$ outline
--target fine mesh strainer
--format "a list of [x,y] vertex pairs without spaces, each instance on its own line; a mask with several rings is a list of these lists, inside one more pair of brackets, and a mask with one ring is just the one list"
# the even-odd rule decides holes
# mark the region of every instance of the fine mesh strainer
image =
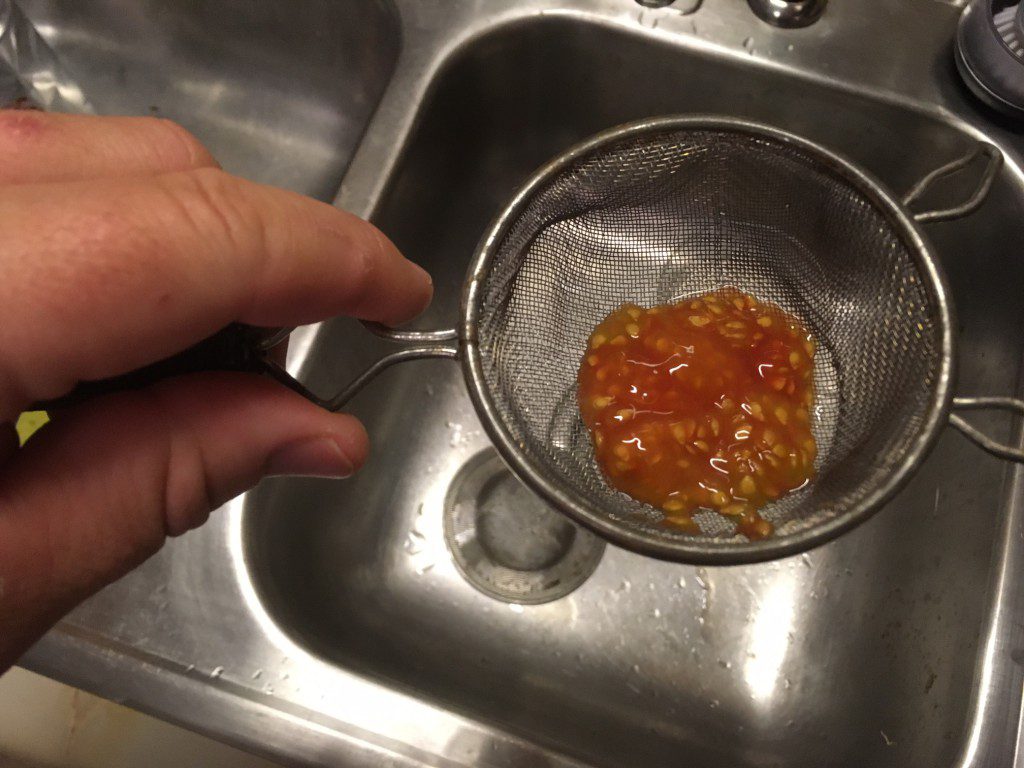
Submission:
[[[684,561],[717,563],[759,560],[799,551],[834,536],[870,515],[903,484],[930,448],[949,414],[954,363],[953,313],[945,280],[933,253],[905,207],[939,176],[967,165],[966,158],[927,177],[903,205],[850,163],[811,143],[765,127],[727,120],[664,119],[631,125],[602,134],[547,165],[513,201],[482,243],[466,290],[462,331],[470,392],[498,449],[522,478],[555,505],[614,542],[647,554]],[[695,516],[701,530],[696,536],[663,526],[660,512],[609,487],[595,463],[589,436],[579,417],[575,386],[579,363],[594,325],[626,301],[649,306],[724,287],[733,286],[776,304],[800,318],[818,340],[813,428],[819,447],[815,481],[761,510],[777,529],[774,537],[754,543],[736,534],[734,521],[710,510]],[[962,216],[981,203],[1002,158],[994,147],[982,145],[989,166],[975,198],[957,209],[918,215],[920,221]]]
[[[952,407],[997,407],[1024,412],[1024,403],[1010,398],[952,398],[955,351],[953,313],[946,281],[932,250],[916,223],[957,218],[981,206],[1003,158],[990,144],[929,174],[900,202],[858,168],[814,143],[765,126],[728,119],[664,118],[617,127],[569,150],[538,171],[495,221],[479,246],[467,278],[459,329],[429,332],[370,329],[407,346],[377,362],[332,400],[319,399],[269,363],[264,369],[328,408],[338,409],[382,369],[402,360],[439,356],[459,358],[480,419],[505,461],[527,485],[558,509],[618,545],[655,557],[694,563],[746,563],[789,555],[826,541],[869,517],[902,486],[926,455],[947,419],[992,454],[1024,462],[1024,452],[991,441],[950,411]],[[735,285],[796,315],[816,337],[814,433],[818,443],[817,475],[812,484],[760,510],[777,531],[765,540],[747,541],[729,518],[708,510],[694,515],[701,532],[695,535],[662,525],[662,513],[609,487],[596,464],[576,398],[577,373],[591,330],[611,311],[627,301],[649,306]],[[980,154],[988,163],[973,197],[957,208],[913,214],[906,208],[938,178],[965,167]]]

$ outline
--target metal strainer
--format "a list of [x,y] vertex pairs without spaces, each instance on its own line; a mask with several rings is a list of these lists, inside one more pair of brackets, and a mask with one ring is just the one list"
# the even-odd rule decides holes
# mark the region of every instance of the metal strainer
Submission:
[[[664,118],[614,128],[564,153],[537,172],[495,221],[478,247],[465,286],[461,325],[457,330],[424,332],[372,329],[409,346],[380,360],[333,400],[313,400],[336,410],[383,368],[406,359],[436,356],[459,358],[480,419],[505,461],[521,479],[549,503],[612,542],[649,556],[694,563],[739,563],[782,557],[827,541],[869,517],[902,486],[924,458],[947,419],[993,454],[1023,462],[1024,452],[992,442],[950,412],[952,407],[1002,407],[1024,412],[1024,403],[1008,398],[952,399],[955,352],[953,310],[940,265],[916,223],[961,217],[981,206],[1003,157],[991,144],[928,174],[901,203],[854,165],[812,142],[764,126],[729,119]],[[662,525],[662,513],[611,488],[600,473],[577,404],[577,372],[592,329],[624,301],[649,306],[724,287],[735,286],[798,316],[816,339],[814,433],[818,443],[817,476],[807,488],[786,496],[760,511],[775,525],[776,535],[756,542],[736,534],[734,521],[709,510],[696,515],[701,533],[690,534]],[[980,153],[988,160],[980,185],[967,203],[950,209],[912,215],[907,208],[935,179],[965,167]]]
[[[664,119],[630,125],[602,134],[547,165],[516,197],[482,243],[466,289],[462,332],[469,389],[496,446],[517,473],[550,502],[614,542],[643,553],[678,560],[713,563],[760,560],[796,552],[830,538],[868,517],[903,484],[934,442],[951,409],[954,360],[953,313],[944,276],[931,249],[905,207],[850,163],[807,141],[764,127],[730,120]],[[625,301],[648,306],[733,285],[798,316],[818,340],[812,427],[818,443],[817,478],[806,488],[764,508],[761,513],[775,525],[775,537],[753,543],[736,534],[733,520],[710,510],[694,516],[702,531],[695,535],[664,527],[661,513],[609,487],[594,460],[590,438],[579,416],[575,385],[580,361],[594,326]],[[997,148],[981,145],[990,162],[980,189],[966,206],[917,216],[921,221],[962,216],[981,203],[1002,158]],[[912,194],[916,198],[934,178],[967,165],[966,158],[931,175]]]

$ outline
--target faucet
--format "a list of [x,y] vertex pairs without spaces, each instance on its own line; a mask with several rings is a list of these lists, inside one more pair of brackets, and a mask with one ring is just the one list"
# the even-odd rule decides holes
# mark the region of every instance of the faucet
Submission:
[[774,26],[792,28],[808,26],[816,21],[823,12],[828,0],[748,0],[748,4],[759,18]]

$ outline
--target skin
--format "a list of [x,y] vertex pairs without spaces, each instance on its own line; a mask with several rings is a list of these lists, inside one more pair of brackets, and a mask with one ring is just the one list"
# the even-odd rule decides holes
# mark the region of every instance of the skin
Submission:
[[327,204],[228,175],[194,137],[172,122],[150,118],[83,117],[0,110],[0,420],[0,674],[70,608],[154,554],[165,540],[203,524],[209,512],[270,474],[346,477],[363,465],[368,449],[367,433],[353,416],[327,413],[275,383],[247,374],[208,373],[175,378],[141,391],[108,395],[60,413],[20,449],[12,423],[30,403],[67,393],[76,382],[118,375],[182,350],[236,320],[262,326],[295,326],[342,314],[397,325],[412,318],[428,305],[433,287],[426,272],[407,260],[374,226]]

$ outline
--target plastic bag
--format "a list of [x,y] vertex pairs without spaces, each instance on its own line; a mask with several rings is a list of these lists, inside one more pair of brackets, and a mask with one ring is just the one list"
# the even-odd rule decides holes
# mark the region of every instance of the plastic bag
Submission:
[[38,108],[53,111],[76,113],[89,113],[93,111],[84,93],[63,67],[54,52],[14,0],[0,0],[0,107]]

